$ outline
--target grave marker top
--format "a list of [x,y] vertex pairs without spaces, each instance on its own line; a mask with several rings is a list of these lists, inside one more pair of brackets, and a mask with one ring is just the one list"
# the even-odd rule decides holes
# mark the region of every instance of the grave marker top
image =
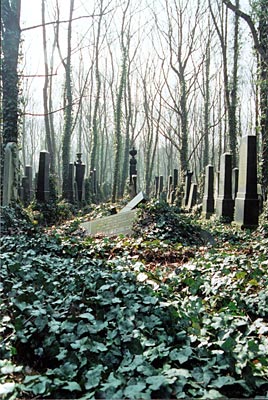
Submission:
[[147,199],[145,194],[141,191],[121,210],[120,209],[120,213],[127,212],[132,210],[138,206],[141,203],[145,202]]

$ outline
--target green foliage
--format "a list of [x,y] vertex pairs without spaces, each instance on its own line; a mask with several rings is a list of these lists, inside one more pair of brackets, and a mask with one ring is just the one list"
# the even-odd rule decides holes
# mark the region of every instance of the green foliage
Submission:
[[[79,223],[76,219],[65,229],[32,235],[23,232],[2,237],[0,299],[0,394],[7,399],[31,398],[42,399],[50,398],[79,399],[103,398],[107,399],[196,398],[209,399],[239,397],[265,398],[268,387],[268,292],[267,256],[268,239],[258,233],[236,232],[218,223],[213,225],[213,232],[218,241],[214,247],[194,246],[185,248],[181,243],[182,233],[172,232],[180,238],[180,243],[161,238],[163,228],[157,231],[154,223],[151,224],[153,232],[146,238],[85,238],[74,235]],[[196,234],[199,230],[192,224],[188,229]],[[183,224],[184,240],[187,227]],[[182,223],[178,215],[177,222]]]
[[30,232],[35,230],[32,218],[18,203],[15,203],[10,206],[4,206],[0,207],[0,228],[1,234],[13,234],[17,232]]
[[169,205],[165,202],[153,202],[155,203],[150,203],[140,208],[140,210],[137,222],[134,226],[134,232],[136,237],[149,238],[149,239],[156,238],[163,240],[169,240],[174,243],[175,242],[181,243],[184,245],[202,244],[202,240],[199,227],[193,225],[192,217],[180,213],[180,210],[175,207]]

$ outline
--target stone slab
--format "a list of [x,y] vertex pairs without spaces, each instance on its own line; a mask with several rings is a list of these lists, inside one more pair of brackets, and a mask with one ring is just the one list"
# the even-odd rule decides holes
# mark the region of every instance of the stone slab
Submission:
[[97,219],[87,222],[80,224],[90,235],[97,235],[112,236],[122,234],[126,235],[132,233],[132,227],[136,216],[137,210],[132,210],[130,211],[120,212],[120,213],[102,218]]
[[121,210],[120,210],[119,214],[124,213],[130,211],[134,209],[141,203],[145,202],[147,199],[145,194],[141,191]]

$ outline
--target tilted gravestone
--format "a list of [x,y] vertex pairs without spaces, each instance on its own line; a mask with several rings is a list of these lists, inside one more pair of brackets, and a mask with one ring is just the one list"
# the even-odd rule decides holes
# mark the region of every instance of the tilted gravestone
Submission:
[[121,210],[120,209],[120,213],[122,213],[130,211],[136,208],[140,203],[144,203],[147,199],[146,195],[141,191]]
[[197,184],[195,183],[191,183],[191,186],[189,196],[188,203],[186,208],[188,209],[186,210],[191,210],[197,202]]
[[39,166],[37,178],[36,200],[39,202],[45,202],[49,201],[49,174],[50,156],[48,152],[44,150],[40,152],[39,162]]
[[214,212],[215,201],[214,200],[214,167],[211,165],[207,165],[205,169],[205,180],[204,193],[202,205],[202,215],[207,219],[209,219]]
[[18,196],[16,181],[17,179],[17,169],[18,159],[17,146],[15,142],[8,142],[5,148],[4,161],[3,185],[3,206],[9,206],[11,202],[17,200]]
[[193,174],[193,172],[189,171],[188,170],[185,174],[185,181],[184,196],[182,200],[182,205],[183,207],[187,207],[188,202],[189,198],[190,190],[191,186],[191,182]]
[[238,190],[235,202],[235,210],[234,221],[242,228],[254,228],[258,226],[259,206],[257,188],[257,159],[256,136],[252,135],[242,137],[241,142],[239,160],[239,171]]
[[86,230],[88,234],[93,235],[99,235],[112,236],[120,234],[132,234],[132,229],[133,223],[135,219],[137,211],[135,210],[131,210],[129,211],[121,212],[117,214],[83,223],[80,225]]
[[225,153],[221,155],[220,164],[220,170],[219,187],[219,191],[218,196],[216,202],[216,215],[219,217],[229,218],[231,222],[233,220],[234,206],[234,201],[232,198],[232,158],[230,153]]

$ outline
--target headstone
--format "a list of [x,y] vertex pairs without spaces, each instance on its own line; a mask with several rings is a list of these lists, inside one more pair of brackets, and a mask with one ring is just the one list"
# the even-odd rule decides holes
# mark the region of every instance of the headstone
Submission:
[[155,184],[154,195],[157,199],[158,196],[159,190],[159,176],[155,176]]
[[183,207],[187,207],[189,198],[190,191],[191,185],[191,183],[193,172],[187,170],[187,172],[185,174],[185,183],[184,196],[182,200],[182,205]]
[[220,164],[219,193],[216,202],[216,215],[219,217],[227,218],[231,221],[233,220],[234,206],[234,201],[232,198],[232,158],[230,153],[225,153],[221,155]]
[[85,164],[83,164],[81,159],[82,155],[82,153],[77,153],[77,160],[74,164],[76,169],[75,172],[75,177],[77,196],[77,201],[81,203],[83,200],[84,202],[84,182],[85,168]]
[[202,207],[202,212],[203,216],[207,219],[209,219],[214,212],[214,167],[211,165],[207,165],[205,169],[205,180],[204,193]]
[[33,187],[33,173],[32,166],[28,165],[26,165],[25,168],[25,175],[28,179],[29,189],[29,200],[32,201],[33,199],[34,192]]
[[83,223],[80,225],[91,235],[99,235],[112,236],[122,234],[126,235],[132,233],[132,229],[133,223],[135,219],[137,211],[135,210],[128,210],[130,211],[121,212],[117,214]]
[[191,183],[191,186],[189,196],[187,207],[187,210],[191,210],[197,202],[197,184],[195,183]]
[[49,199],[49,172],[50,156],[48,152],[44,150],[40,152],[39,162],[39,166],[37,179],[36,200],[39,202],[47,202]]
[[27,176],[23,176],[21,179],[21,194],[20,196],[24,206],[28,206],[30,202],[30,189],[29,180]]
[[164,188],[164,178],[162,174],[159,178],[159,186],[158,197],[160,198]]
[[257,159],[256,136],[252,135],[242,137],[241,142],[239,158],[239,173],[238,190],[235,202],[235,210],[234,221],[242,228],[254,228],[258,226],[258,220],[259,208],[257,188]]
[[130,198],[133,199],[137,194],[137,177],[136,175],[132,175],[131,180],[131,182],[129,186],[129,190]]
[[232,196],[233,200],[235,200],[237,193],[238,189],[238,185],[239,169],[237,168],[233,168],[232,173]]
[[129,153],[131,156],[131,158],[129,162],[130,163],[129,170],[129,181],[130,197],[133,198],[136,196],[137,192],[137,167],[136,169],[137,162],[135,158],[135,157],[137,154],[137,150],[133,147],[129,152]]
[[17,165],[18,161],[17,146],[15,142],[8,142],[5,148],[4,161],[3,184],[3,206],[9,206],[11,202],[17,200],[18,196],[18,192],[16,186]]
[[178,181],[179,173],[178,169],[174,169],[173,172],[173,187],[175,191],[178,185]]
[[136,195],[121,211],[120,209],[120,213],[122,213],[130,211],[136,208],[140,203],[144,203],[147,199],[145,194],[142,191]]
[[[69,163],[68,178],[68,190],[67,197],[68,195],[68,200],[70,203],[74,203],[75,199],[75,194],[74,177],[74,163]],[[78,194],[77,195],[78,197]]]
[[173,179],[172,175],[171,174],[168,178],[167,187],[167,196],[166,200],[169,204],[170,203],[170,199],[171,193],[173,189],[172,183]]

